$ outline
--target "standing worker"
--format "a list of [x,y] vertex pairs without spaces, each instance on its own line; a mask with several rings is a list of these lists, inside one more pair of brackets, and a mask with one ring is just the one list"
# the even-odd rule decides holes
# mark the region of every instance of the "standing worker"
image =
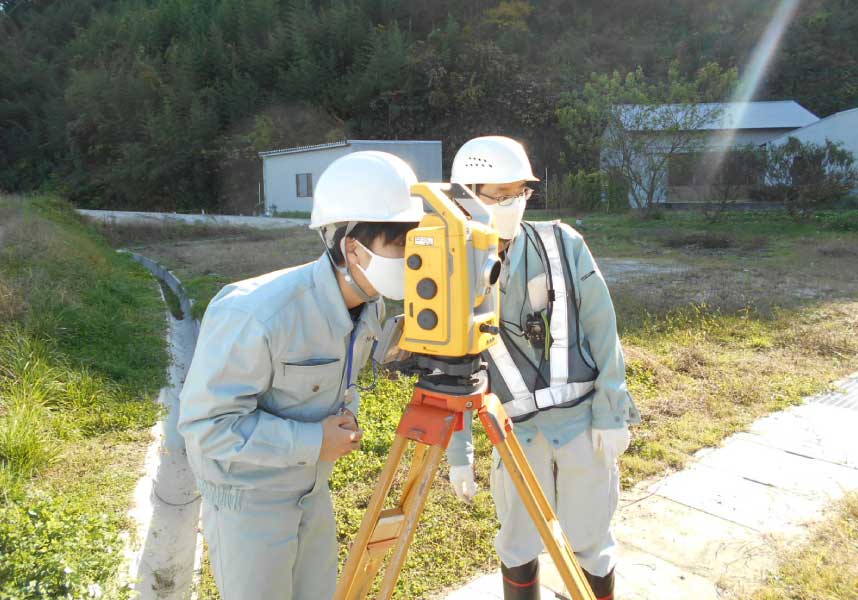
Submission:
[[[617,332],[616,317],[605,281],[580,233],[560,222],[523,222],[524,207],[532,192],[525,183],[536,180],[523,147],[511,138],[492,136],[472,139],[462,146],[453,160],[451,182],[469,186],[493,212],[493,221],[501,239],[501,340],[487,352],[490,387],[515,423],[516,435],[575,552],[597,599],[613,599],[616,543],[609,528],[619,497],[618,457],[630,443],[628,424],[639,422],[639,414],[626,388],[623,354]],[[500,458],[494,453],[490,485],[501,527],[495,542],[500,557],[505,600],[539,599],[539,555],[544,545]],[[476,494],[470,419],[466,419],[466,430],[455,435],[448,451],[451,483],[458,498],[469,501]]]
[[211,302],[203,319],[195,353],[181,396],[179,425],[202,496],[202,522],[215,578],[223,600],[319,600],[333,597],[337,575],[336,531],[328,480],[336,459],[359,448],[357,374],[367,361],[383,315],[382,295],[394,299],[404,298],[404,236],[423,218],[423,201],[409,194],[417,176],[403,160],[384,152],[357,152],[338,159],[321,175],[315,193],[310,227],[320,231],[326,251],[317,261],[228,285]]

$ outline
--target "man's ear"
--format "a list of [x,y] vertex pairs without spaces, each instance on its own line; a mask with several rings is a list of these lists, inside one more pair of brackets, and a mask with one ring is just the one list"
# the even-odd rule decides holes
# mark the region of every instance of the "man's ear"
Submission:
[[345,250],[344,255],[347,259],[349,264],[353,265],[357,264],[365,268],[365,262],[368,263],[368,256],[365,251],[361,248],[361,244],[355,239],[347,236],[345,238]]
[[348,236],[344,236],[342,239],[341,251],[343,255],[344,259],[347,264],[354,264],[356,260],[355,249],[356,245],[354,239]]

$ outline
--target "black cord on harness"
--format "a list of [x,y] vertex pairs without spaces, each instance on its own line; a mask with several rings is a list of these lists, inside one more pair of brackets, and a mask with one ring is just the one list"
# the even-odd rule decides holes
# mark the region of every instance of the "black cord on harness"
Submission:
[[[548,387],[548,383],[542,373],[541,369],[515,344],[510,339],[508,345],[506,340],[503,341],[509,347],[516,351],[534,370],[538,379],[542,383],[542,387]],[[502,329],[500,334],[503,339],[505,332],[508,338],[509,333]],[[536,380],[534,381],[533,390],[538,389]],[[540,365],[543,363],[540,360]]]

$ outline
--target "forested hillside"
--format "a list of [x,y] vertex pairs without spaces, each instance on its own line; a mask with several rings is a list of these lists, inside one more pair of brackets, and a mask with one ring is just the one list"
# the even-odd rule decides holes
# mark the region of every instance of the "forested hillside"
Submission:
[[[443,140],[446,165],[460,143],[477,134],[505,133],[527,141],[538,169],[549,168],[555,173],[594,168],[592,153],[579,151],[593,133],[562,128],[557,118],[559,103],[571,103],[592,74],[641,68],[648,78],[664,79],[672,62],[689,78],[712,61],[725,70],[738,66],[739,75],[779,0],[626,0],[611,2],[588,0],[283,0],[63,0],[0,0],[0,188],[11,192],[46,186],[85,206],[148,209],[248,210],[256,200],[257,151],[344,138],[426,138]],[[796,99],[821,116],[858,105],[858,2],[847,0],[803,0],[756,99]]]

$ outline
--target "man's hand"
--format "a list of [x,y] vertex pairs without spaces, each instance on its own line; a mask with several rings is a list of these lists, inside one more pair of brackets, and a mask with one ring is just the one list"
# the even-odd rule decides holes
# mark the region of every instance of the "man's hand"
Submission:
[[606,464],[610,465],[627,449],[630,443],[630,432],[628,426],[615,429],[592,429],[591,434],[594,451],[598,454],[602,454]]
[[347,416],[351,419],[351,423],[343,425],[342,427],[351,431],[358,431],[359,428],[356,417],[352,411],[348,409],[343,407],[337,414],[337,416],[342,415]]
[[449,475],[451,484],[456,495],[461,501],[471,502],[477,493],[478,487],[475,481],[473,465],[461,465],[459,466],[451,466]]
[[323,438],[319,456],[319,461],[333,462],[342,456],[359,448],[363,433],[358,429],[356,419],[349,410],[341,414],[329,416],[322,421],[323,431]]

